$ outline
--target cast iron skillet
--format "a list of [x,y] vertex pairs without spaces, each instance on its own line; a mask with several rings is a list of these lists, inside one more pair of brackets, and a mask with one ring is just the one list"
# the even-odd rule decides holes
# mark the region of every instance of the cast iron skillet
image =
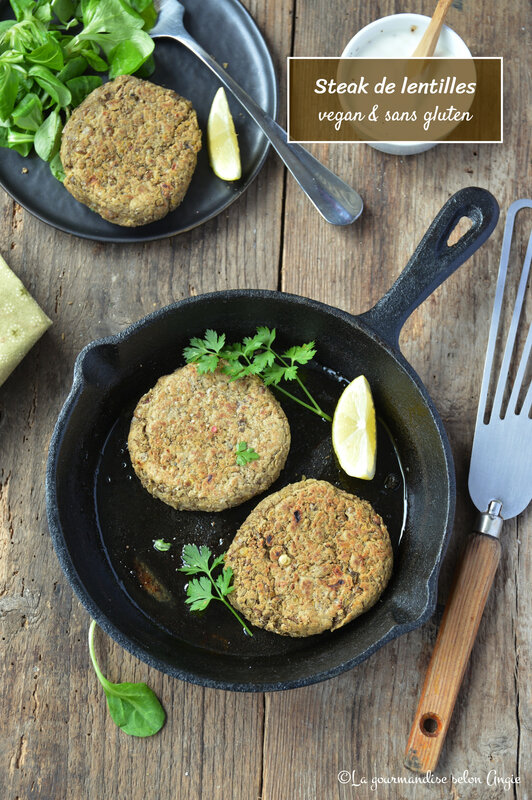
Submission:
[[[305,685],[332,677],[362,661],[387,641],[422,624],[434,610],[437,579],[454,515],[455,485],[451,452],[441,421],[421,381],[399,352],[398,335],[408,315],[488,238],[498,220],[498,204],[486,190],[468,187],[454,195],[441,210],[396,283],[372,309],[358,317],[308,299],[271,291],[227,291],[190,298],[155,312],[118,335],[89,344],[76,360],[73,387],[58,419],[49,451],[46,492],[49,526],[59,561],[81,602],[106,632],[134,655],[168,674],[206,686],[243,691],[269,691]],[[234,617],[217,603],[198,616],[184,604],[186,576],[179,572],[181,547],[188,542],[207,543],[216,554],[227,548],[236,530],[258,499],[222,513],[178,512],[147,494],[131,469],[125,443],[132,412],[140,396],[162,375],[182,365],[182,348],[208,327],[225,332],[233,342],[252,333],[258,323],[277,328],[280,347],[315,339],[318,356],[304,378],[330,413],[345,382],[364,372],[372,387],[379,419],[377,476],[372,483],[345,479],[331,452],[330,425],[290,401],[283,403],[292,429],[292,445],[287,464],[272,491],[303,476],[323,478],[369,499],[388,524],[395,551],[394,575],[382,598],[372,610],[338,631],[300,640],[255,629],[253,638],[244,635]],[[473,221],[469,232],[449,248],[447,239],[462,215]],[[173,547],[163,554],[152,547],[158,537],[171,542]]]

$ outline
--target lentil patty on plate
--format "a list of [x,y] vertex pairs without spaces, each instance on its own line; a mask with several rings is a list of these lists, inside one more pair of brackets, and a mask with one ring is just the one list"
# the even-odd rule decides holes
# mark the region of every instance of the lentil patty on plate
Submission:
[[367,610],[377,601],[391,576],[393,557],[389,536],[383,521],[368,502],[335,487],[326,481],[310,479],[289,485],[262,500],[250,514],[238,531],[226,554],[225,565],[233,569],[235,589],[229,596],[230,603],[253,624],[279,634],[300,637],[337,629]]
[[186,193],[196,166],[197,154],[201,148],[201,133],[192,104],[171,90],[132,76],[122,76],[96,89],[74,110],[63,131],[60,155],[66,176],[64,185],[73,196],[112,223],[128,227],[143,225],[162,218],[180,204]]
[[[128,444],[132,465],[143,486],[152,494],[176,509],[187,510],[220,511],[240,504],[268,488],[278,477],[285,463],[290,445],[290,431],[287,419],[278,401],[260,379],[253,375],[231,381],[229,376],[218,370],[214,373],[200,374],[193,363],[159,379],[156,385],[141,398],[135,410],[129,433]],[[259,458],[240,467],[236,462],[236,446],[243,441],[258,453]]]

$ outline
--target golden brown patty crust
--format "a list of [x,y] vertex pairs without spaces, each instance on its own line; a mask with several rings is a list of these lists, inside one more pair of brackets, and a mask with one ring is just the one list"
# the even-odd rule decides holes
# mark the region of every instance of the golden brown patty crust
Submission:
[[201,134],[192,104],[172,91],[132,76],[121,76],[95,90],[74,110],[63,131],[60,155],[66,176],[64,185],[73,196],[109,221],[122,226],[138,226],[160,219],[179,205],[186,193],[196,166],[197,154],[201,148]]
[[367,610],[377,601],[391,576],[393,559],[390,539],[383,521],[368,502],[337,488],[325,481],[311,479],[289,485],[262,500],[239,529],[225,557],[225,565],[233,569],[235,590],[228,596],[232,605],[253,624],[279,634],[300,637],[337,629]]
[[[128,444],[132,464],[144,487],[152,494],[177,509],[190,510],[218,511],[238,505],[268,488],[277,478],[286,461],[290,445],[290,431],[287,419],[277,400],[257,376],[249,376],[233,381],[220,371],[201,375],[193,363],[159,379],[156,385],[141,398],[135,410],[129,433]],[[242,440],[259,454],[259,458],[242,466],[237,465],[235,448]]]

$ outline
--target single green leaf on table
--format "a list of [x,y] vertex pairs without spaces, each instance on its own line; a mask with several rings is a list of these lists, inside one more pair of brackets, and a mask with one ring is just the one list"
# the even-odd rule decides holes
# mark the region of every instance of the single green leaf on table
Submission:
[[234,586],[230,586],[233,575],[231,568],[224,566],[222,573],[213,579],[212,572],[223,563],[225,554],[221,554],[213,559],[212,564],[209,563],[212,555],[210,548],[203,545],[199,547],[193,544],[184,545],[182,557],[183,566],[179,569],[187,575],[196,575],[200,573],[204,573],[201,577],[192,579],[187,585],[187,598],[185,602],[190,605],[191,611],[204,611],[212,600],[220,600],[238,620],[247,634],[253,636],[252,632],[232,606],[225,598],[228,594],[234,590]]
[[166,719],[166,714],[154,692],[144,683],[112,683],[106,679],[100,669],[96,659],[94,645],[94,633],[97,625],[93,619],[89,629],[89,650],[92,663],[97,676],[104,689],[110,714],[115,723],[127,734],[139,737],[145,737],[153,735],[161,729]]
[[256,460],[260,458],[259,454],[251,447],[249,447],[245,441],[242,441],[237,444],[235,449],[236,453],[236,464],[240,466],[244,466],[248,463],[252,461]]

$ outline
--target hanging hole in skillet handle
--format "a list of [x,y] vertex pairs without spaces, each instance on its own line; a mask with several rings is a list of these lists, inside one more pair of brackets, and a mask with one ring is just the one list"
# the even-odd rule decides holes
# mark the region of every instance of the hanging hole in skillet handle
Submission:
[[473,224],[472,220],[469,217],[463,216],[458,221],[455,227],[451,232],[447,241],[447,245],[450,247],[458,242],[467,232],[471,228]]
[[[387,343],[398,349],[399,336],[404,323],[416,308],[484,243],[496,226],[500,209],[493,195],[483,188],[468,187],[457,192],[447,201],[431,224],[403,271],[388,292],[368,311],[359,317]],[[456,235],[464,230],[463,218],[470,222],[469,228],[456,240]]]

